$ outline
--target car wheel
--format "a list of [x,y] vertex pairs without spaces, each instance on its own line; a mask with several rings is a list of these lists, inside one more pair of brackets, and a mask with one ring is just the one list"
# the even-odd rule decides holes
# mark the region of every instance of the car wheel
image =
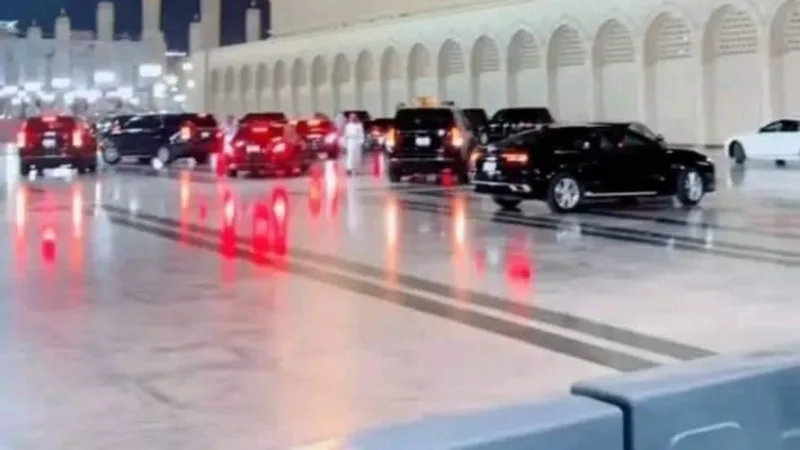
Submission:
[[226,172],[228,177],[232,178],[236,178],[238,175],[238,170],[234,169],[228,169]]
[[583,190],[579,181],[571,175],[566,173],[561,173],[552,178],[548,188],[547,197],[547,202],[549,207],[552,212],[561,213],[571,212],[577,210],[580,206],[583,199]]
[[396,169],[390,169],[389,172],[389,179],[391,183],[397,183],[401,182],[402,178],[400,170]]
[[107,164],[112,165],[116,165],[121,161],[121,157],[118,150],[113,146],[105,146],[102,151],[102,155],[103,161]]
[[786,165],[786,161],[784,160],[776,160],[775,163],[776,166],[779,167],[785,167]]
[[205,155],[198,156],[194,158],[195,161],[197,165],[204,165],[208,164],[210,158],[208,154],[203,154]]
[[736,141],[731,143],[729,151],[730,156],[736,164],[743,164],[746,159],[746,154],[744,148],[741,143]]
[[19,170],[20,176],[24,177],[28,177],[32,168],[29,165],[25,164],[21,164],[19,168]]
[[676,194],[675,195],[679,202],[684,206],[692,206],[696,205],[701,201],[705,194],[704,182],[701,174],[695,168],[686,168],[681,171],[677,178]]
[[498,205],[501,209],[506,210],[514,210],[518,208],[522,201],[523,200],[519,198],[500,196],[493,196],[492,199],[496,205]]
[[469,169],[467,164],[462,164],[457,170],[457,180],[459,184],[471,184],[471,179]]

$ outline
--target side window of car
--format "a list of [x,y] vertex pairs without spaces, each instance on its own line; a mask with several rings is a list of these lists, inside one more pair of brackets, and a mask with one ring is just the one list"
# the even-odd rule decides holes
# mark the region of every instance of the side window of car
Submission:
[[640,149],[644,150],[653,147],[653,141],[652,141],[641,134],[634,131],[627,131],[623,136],[622,144],[622,148],[635,149]]
[[777,132],[781,131],[782,125],[782,121],[776,121],[766,125],[760,129],[759,128],[759,133],[762,133]]
[[800,131],[800,122],[799,122],[795,120],[784,120],[782,124],[781,131],[784,132],[796,132]]

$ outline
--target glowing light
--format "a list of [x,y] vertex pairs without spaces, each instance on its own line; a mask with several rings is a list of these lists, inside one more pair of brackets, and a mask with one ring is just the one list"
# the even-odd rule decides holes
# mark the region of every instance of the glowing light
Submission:
[[26,223],[27,199],[27,191],[24,189],[19,189],[16,194],[15,217],[15,221],[18,231],[24,230]]
[[463,197],[457,199],[454,206],[453,225],[453,232],[456,245],[461,249],[464,245],[466,240],[467,226],[466,215]]
[[72,216],[73,232],[75,237],[79,237],[82,235],[83,217],[83,200],[81,190],[75,187],[72,194]]
[[398,238],[398,209],[396,201],[391,200],[386,204],[385,217],[385,229],[386,239],[388,246],[392,247],[396,246]]
[[190,200],[191,192],[191,188],[189,178],[189,174],[186,172],[182,172],[180,182],[180,200],[181,208],[184,209],[188,208]]
[[286,218],[287,206],[285,201],[281,196],[275,199],[273,206],[273,212],[278,221],[282,222]]

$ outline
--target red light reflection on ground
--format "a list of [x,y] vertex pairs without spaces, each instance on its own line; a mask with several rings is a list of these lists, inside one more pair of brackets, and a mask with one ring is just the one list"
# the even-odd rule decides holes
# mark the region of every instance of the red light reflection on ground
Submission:
[[41,252],[43,261],[49,264],[54,262],[56,258],[56,235],[52,225],[46,225],[43,229],[42,235]]

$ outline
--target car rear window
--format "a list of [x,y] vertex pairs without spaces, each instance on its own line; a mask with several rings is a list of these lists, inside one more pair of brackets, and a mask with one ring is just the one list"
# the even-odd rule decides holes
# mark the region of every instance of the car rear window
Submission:
[[286,122],[287,118],[285,114],[281,112],[266,112],[262,113],[252,113],[244,115],[239,121],[240,124],[255,122]]
[[463,111],[467,118],[472,124],[480,126],[485,125],[488,121],[488,117],[486,113],[483,109],[475,108],[468,109],[464,109]]
[[423,108],[417,109],[402,109],[397,112],[394,121],[396,128],[403,130],[408,129],[436,129],[447,128],[453,126],[455,121],[454,116],[452,111],[448,109]]
[[492,122],[521,123],[521,122],[542,123],[551,123],[554,121],[551,114],[547,108],[510,108],[497,111],[492,118]]
[[364,110],[347,110],[349,111],[345,111],[341,112],[343,113],[345,117],[349,117],[351,114],[355,114],[361,122],[366,122],[370,121],[370,116],[368,112]]
[[392,119],[380,118],[382,119],[377,119],[373,121],[371,125],[375,128],[386,129],[390,128],[394,125],[394,121]]
[[214,116],[209,114],[186,114],[180,116],[181,121],[185,122],[189,122],[193,123],[196,127],[205,128],[216,128],[218,124]]
[[39,117],[26,119],[25,127],[27,131],[34,132],[41,132],[53,130],[60,131],[64,131],[73,129],[77,126],[78,120],[73,117],[57,116],[59,117]]

